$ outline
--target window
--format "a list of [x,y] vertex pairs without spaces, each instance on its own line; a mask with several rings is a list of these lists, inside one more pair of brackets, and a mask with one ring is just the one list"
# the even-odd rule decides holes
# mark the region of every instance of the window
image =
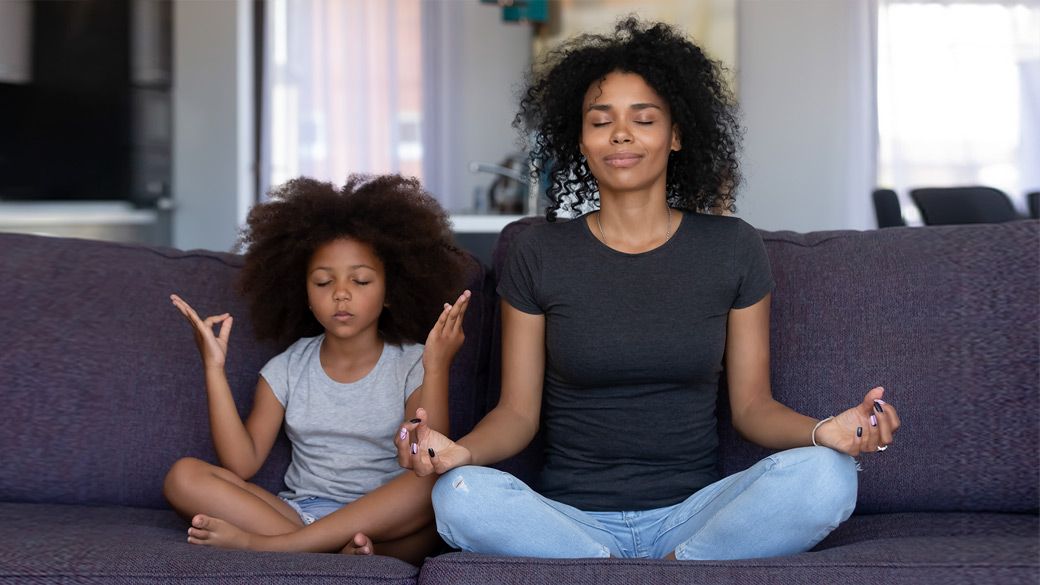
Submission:
[[262,193],[300,174],[341,185],[351,172],[381,173],[396,172],[422,178],[422,117],[421,0],[268,0],[265,4],[265,41],[260,188]]
[[1024,211],[1024,193],[1040,188],[1040,85],[1040,7],[1036,3],[994,2],[962,2],[930,3],[878,0],[878,183],[905,195],[910,188],[931,186],[984,185],[1004,190]]

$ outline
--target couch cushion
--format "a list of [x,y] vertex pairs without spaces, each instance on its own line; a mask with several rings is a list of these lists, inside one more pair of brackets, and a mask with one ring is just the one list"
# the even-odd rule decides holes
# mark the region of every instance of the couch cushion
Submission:
[[187,544],[186,524],[171,511],[108,507],[66,506],[43,504],[0,504],[0,515],[4,520],[4,529],[0,536],[0,583],[102,583],[106,582],[159,584],[172,582],[296,584],[303,583],[408,585],[416,582],[417,568],[392,558],[381,556],[366,557],[330,554],[249,552],[223,550]]
[[[898,408],[903,425],[886,453],[862,455],[857,513],[912,511],[1037,511],[1038,500],[1036,431],[1040,412],[1040,222],[1032,220],[999,224],[812,233],[762,232],[777,284],[772,297],[771,342],[773,392],[777,399],[806,414],[822,417],[856,405],[872,386],[885,386],[885,399]],[[766,452],[739,439],[728,425],[722,425],[721,467],[728,473],[757,461]]]
[[[8,419],[0,427],[0,441],[6,452],[0,459],[0,501],[127,505],[157,508],[169,507],[161,493],[162,480],[172,463],[185,455],[216,462],[210,438],[203,370],[189,325],[171,303],[168,295],[178,293],[203,316],[229,311],[235,318],[226,370],[241,415],[250,410],[260,368],[282,348],[255,340],[247,304],[235,291],[242,258],[234,254],[0,233],[0,348],[0,395]],[[486,382],[489,326],[484,325],[492,310],[485,267],[479,266],[469,286],[474,294],[464,322],[466,342],[457,355],[451,371],[451,419],[457,435],[470,429],[478,417],[471,398]],[[290,452],[283,433],[254,481],[272,492],[281,490]]]

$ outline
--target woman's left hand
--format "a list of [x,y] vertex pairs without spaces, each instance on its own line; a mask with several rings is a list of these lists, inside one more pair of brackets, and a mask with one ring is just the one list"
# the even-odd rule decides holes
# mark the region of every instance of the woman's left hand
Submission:
[[854,456],[864,453],[883,451],[893,442],[893,435],[900,426],[900,420],[895,408],[881,399],[885,389],[877,387],[867,393],[862,403],[837,415],[832,419],[819,426],[815,435],[817,444]]

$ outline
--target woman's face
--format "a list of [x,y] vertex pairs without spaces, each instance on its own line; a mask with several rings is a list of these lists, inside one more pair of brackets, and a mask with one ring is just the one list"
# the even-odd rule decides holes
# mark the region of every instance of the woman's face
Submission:
[[613,72],[600,81],[593,82],[586,92],[582,110],[582,131],[579,144],[581,153],[585,156],[590,170],[599,183],[600,195],[658,189],[663,194],[665,190],[667,165],[670,152],[681,149],[677,126],[673,125],[668,105],[638,74]]

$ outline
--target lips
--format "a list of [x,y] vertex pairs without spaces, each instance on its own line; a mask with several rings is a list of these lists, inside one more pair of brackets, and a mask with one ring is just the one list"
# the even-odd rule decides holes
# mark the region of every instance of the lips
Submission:
[[353,314],[343,311],[335,313],[334,318],[338,321],[346,321],[353,317]]
[[643,156],[635,153],[621,152],[608,155],[603,159],[606,164],[615,167],[628,167],[638,163],[642,158]]

